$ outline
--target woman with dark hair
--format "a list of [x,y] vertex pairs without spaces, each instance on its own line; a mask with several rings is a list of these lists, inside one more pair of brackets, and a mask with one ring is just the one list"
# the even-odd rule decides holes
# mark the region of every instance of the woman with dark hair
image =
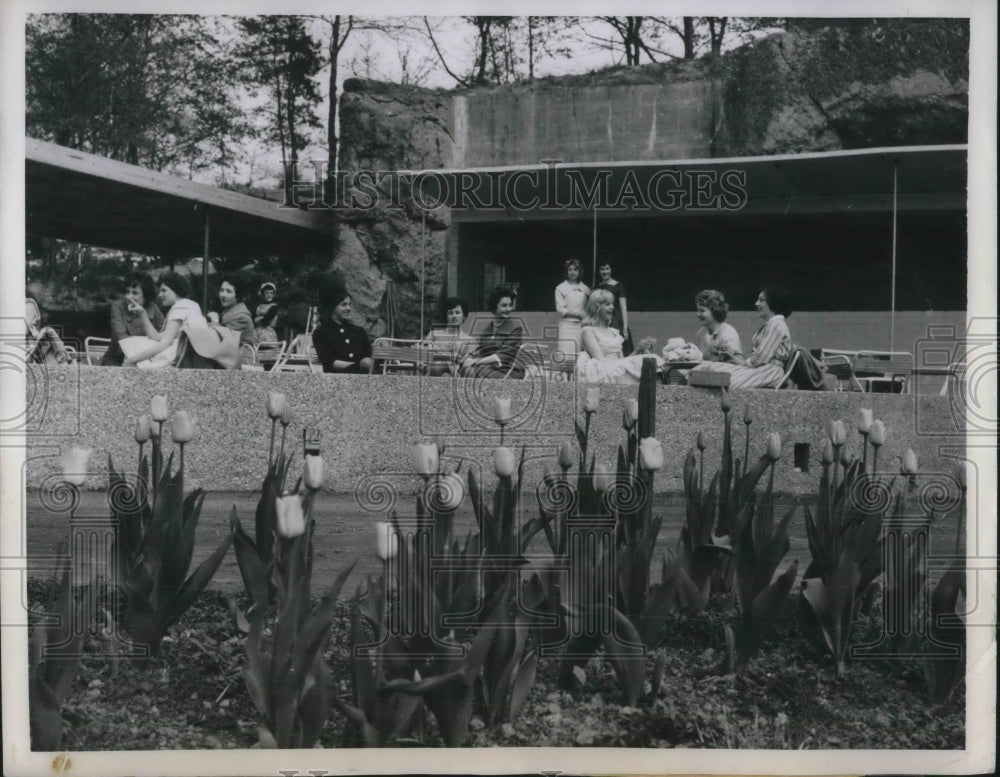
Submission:
[[254,327],[254,322],[249,310],[243,301],[243,286],[231,276],[223,276],[220,281],[218,296],[222,310],[221,323],[230,329],[240,333],[240,346],[248,345],[253,346],[257,343]]
[[425,342],[430,343],[433,363],[427,366],[427,374],[436,376],[452,373],[455,365],[459,363],[476,339],[461,329],[467,315],[468,307],[461,297],[448,297],[443,304],[445,326],[432,326],[425,338]]
[[42,314],[39,298],[41,294],[41,284],[37,281],[30,283],[26,291],[26,310],[25,314],[26,332],[26,362],[65,364],[72,362],[73,358],[58,334],[52,327],[42,325]]
[[564,280],[555,288],[555,307],[560,317],[558,335],[559,349],[575,358],[575,352],[579,351],[581,339],[581,322],[585,314],[587,300],[591,290],[581,281],[582,269],[580,261],[572,257],[564,263]]
[[169,309],[162,331],[157,331],[145,309],[131,300],[127,308],[138,315],[145,330],[145,336],[124,338],[119,342],[126,357],[123,362],[124,367],[137,366],[142,369],[152,369],[171,365],[176,355],[179,335],[184,324],[191,328],[207,328],[208,323],[197,302],[188,298],[190,288],[187,280],[176,272],[163,272],[158,279],[158,299],[161,305]]
[[746,359],[740,354],[723,354],[726,361],[710,361],[699,364],[692,371],[704,370],[730,373],[730,388],[770,387],[775,385],[784,373],[793,350],[793,345],[786,319],[792,312],[789,297],[783,290],[775,287],[767,287],[760,292],[755,303],[755,307],[765,322],[754,335],[752,343],[752,352]]
[[348,292],[340,287],[332,287],[322,294],[319,307],[321,323],[312,334],[312,341],[324,372],[353,373],[368,373],[372,366],[372,349],[366,330],[348,321],[352,312],[351,298]]
[[597,289],[589,296],[582,328],[582,349],[577,359],[576,369],[579,379],[584,382],[626,384],[636,385],[640,380],[644,358],[654,358],[658,366],[662,366],[663,360],[654,354],[636,352],[625,357],[623,350],[623,338],[618,330],[611,325],[616,297],[607,290]]
[[101,361],[101,366],[122,366],[125,357],[120,345],[120,340],[129,337],[146,335],[145,326],[139,314],[129,309],[132,304],[143,309],[154,328],[159,331],[163,328],[164,318],[155,301],[157,291],[152,278],[148,273],[136,271],[128,274],[125,279],[125,294],[112,303],[110,310],[111,343]]
[[519,321],[511,318],[516,302],[516,293],[504,284],[493,288],[488,296],[487,305],[493,313],[493,320],[489,328],[481,335],[478,346],[475,351],[463,360],[461,367],[461,375],[489,378],[503,378],[508,376],[512,378],[523,379],[525,370],[515,364],[517,355],[523,338],[523,329]]
[[275,327],[279,313],[279,308],[275,300],[276,296],[276,285],[269,281],[260,285],[258,294],[261,300],[255,309],[253,323],[256,329],[256,342],[274,342],[278,340]]
[[735,328],[725,322],[730,307],[720,292],[711,289],[699,291],[695,299],[698,320],[703,324],[696,334],[695,343],[702,352],[704,361],[726,361],[736,355],[742,356],[742,348],[739,335]]

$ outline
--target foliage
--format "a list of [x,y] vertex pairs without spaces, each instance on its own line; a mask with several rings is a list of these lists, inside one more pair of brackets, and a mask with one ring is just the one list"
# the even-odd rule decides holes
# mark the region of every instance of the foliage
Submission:
[[31,636],[32,657],[29,684],[30,725],[32,749],[44,751],[56,751],[62,748],[62,706],[74,683],[83,649],[85,636],[92,612],[84,612],[80,619],[81,599],[87,602],[89,582],[82,586],[72,585],[71,560],[60,546],[48,601],[43,617],[32,627]]
[[152,472],[150,477],[150,460],[141,452],[136,484],[130,483],[124,473],[116,471],[109,455],[109,505],[116,528],[113,555],[116,584],[124,593],[133,642],[141,648],[149,649],[148,658],[159,656],[161,642],[170,627],[179,620],[205,589],[228,551],[233,535],[227,534],[209,556],[189,574],[195,545],[195,535],[205,494],[200,488],[184,496],[183,442],[178,470],[173,472],[173,452],[164,465],[161,448],[162,422],[158,422],[161,430],[152,438]]
[[29,15],[26,26],[26,132],[30,136],[156,170],[219,170],[223,176],[242,159],[242,147],[252,132],[238,103],[235,73],[229,68],[225,33],[211,17],[146,14],[74,14]]
[[957,559],[951,566],[935,587],[932,596],[927,632],[930,640],[929,647],[933,654],[925,658],[923,665],[929,699],[936,703],[947,702],[965,675],[965,640],[966,572],[963,560]]

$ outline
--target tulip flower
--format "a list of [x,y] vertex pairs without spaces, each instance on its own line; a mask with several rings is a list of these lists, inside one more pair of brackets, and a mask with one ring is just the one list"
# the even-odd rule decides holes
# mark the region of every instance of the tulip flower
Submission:
[[304,458],[303,482],[307,489],[312,490],[317,490],[322,487],[323,479],[323,461],[321,456],[308,454]]
[[704,440],[703,432],[699,431],[696,438],[696,446],[698,450],[703,452],[707,448],[706,444]]
[[871,426],[869,434],[869,440],[873,446],[878,447],[884,445],[887,437],[887,431],[884,423],[880,420],[876,419]]
[[599,492],[605,492],[613,485],[615,477],[609,467],[603,463],[596,463],[594,467],[593,479],[595,489]]
[[510,421],[512,416],[511,403],[511,398],[494,397],[494,418],[496,423],[502,426]]
[[846,445],[841,448],[840,459],[840,463],[845,469],[850,466],[850,465],[854,459],[854,455],[849,450]]
[[639,404],[638,399],[630,399],[625,404],[625,423],[627,423],[626,430],[631,430],[637,422],[639,415]]
[[766,449],[766,456],[771,462],[775,462],[781,457],[782,443],[779,433],[773,432],[768,435]]
[[86,482],[88,461],[92,452],[91,449],[72,447],[63,454],[61,461],[63,480],[68,483],[75,486],[81,486]]
[[918,461],[916,453],[911,449],[907,449],[904,454],[902,459],[901,468],[903,474],[914,475],[918,472]]
[[149,441],[152,435],[152,421],[149,415],[144,415],[137,418],[134,436],[137,443],[141,445]]
[[501,446],[494,449],[494,466],[497,476],[503,478],[509,478],[513,475],[516,464],[515,456],[512,450],[507,447]]
[[721,396],[721,407],[724,413],[728,413],[731,409],[731,401],[728,390],[722,387]]
[[453,472],[443,476],[436,484],[436,495],[433,502],[435,509],[444,512],[452,512],[462,504],[465,494],[465,484],[462,477]]
[[831,466],[834,462],[834,455],[833,446],[830,440],[827,439],[822,450],[821,461],[824,466]]
[[414,468],[417,474],[426,479],[437,473],[438,469],[438,448],[436,444],[432,443],[419,443],[414,446],[413,453],[413,458]]
[[151,439],[159,439],[161,435],[160,432],[160,424],[155,422],[151,420],[150,427],[150,435]]
[[862,408],[858,410],[857,419],[857,428],[860,434],[866,437],[870,432],[874,419],[872,410],[867,408]]
[[639,446],[640,461],[642,468],[650,471],[654,471],[662,468],[664,462],[662,448],[660,442],[655,438],[649,437],[641,440]]
[[290,425],[294,418],[293,412],[290,405],[286,404],[283,408],[279,419],[282,426],[286,427]]
[[268,393],[267,404],[267,412],[269,417],[274,420],[279,419],[282,415],[284,410],[287,406],[287,397],[282,393],[273,391]]
[[376,543],[376,556],[383,561],[387,561],[394,557],[398,550],[398,537],[391,523],[387,522],[377,522],[375,525]]
[[745,407],[743,420],[746,426],[752,425],[753,420],[751,407],[748,403]]
[[185,410],[180,410],[175,413],[171,426],[173,440],[177,443],[182,444],[189,442],[194,438],[195,432],[195,422],[190,413]]
[[574,457],[572,447],[568,441],[561,446],[558,458],[559,465],[563,470],[567,470],[573,465]]
[[589,414],[597,412],[600,398],[600,389],[596,387],[592,387],[587,389],[585,397],[584,408],[585,412]]
[[160,423],[165,422],[169,416],[168,400],[166,395],[160,394],[152,396],[150,407],[150,413],[153,421]]
[[846,442],[846,430],[844,424],[839,418],[831,421],[828,428],[829,439],[835,447],[844,445]]
[[280,536],[289,539],[302,535],[305,531],[305,520],[300,497],[296,494],[276,498],[277,531]]

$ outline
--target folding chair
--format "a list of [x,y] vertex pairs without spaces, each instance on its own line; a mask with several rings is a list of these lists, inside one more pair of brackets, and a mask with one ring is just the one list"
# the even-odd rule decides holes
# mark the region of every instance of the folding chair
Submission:
[[288,348],[274,365],[271,371],[278,372],[308,372],[318,374],[322,372],[322,368],[320,364],[313,345],[311,335],[298,335],[292,341]]
[[820,359],[828,374],[832,375],[838,380],[838,390],[842,390],[845,383],[848,391],[864,391],[863,387],[853,373],[853,360],[858,352],[823,348],[821,352]]
[[792,357],[789,361],[783,375],[778,379],[773,387],[776,391],[782,389],[789,380],[790,375],[801,357],[801,350],[795,350]]
[[89,365],[94,366],[99,365],[101,361],[112,342],[110,338],[95,337],[91,336],[85,338],[84,343],[86,362]]
[[276,364],[284,357],[287,347],[287,343],[283,341],[262,341],[256,345],[256,363],[265,369],[273,369]]
[[417,374],[420,367],[430,361],[429,348],[426,341],[381,337],[376,339],[372,345],[372,362],[369,374],[374,374],[377,365],[381,365],[381,374],[385,375],[390,373]]
[[[859,351],[855,357],[852,366],[855,380],[866,386],[866,391],[873,392],[877,386],[888,386],[889,393],[907,393],[909,386],[909,381],[915,363],[912,352],[870,351]],[[899,390],[895,391],[898,384]]]
[[949,370],[945,377],[944,383],[939,393],[940,396],[946,396],[953,392],[949,390],[953,381],[955,386],[953,391],[960,394],[964,391],[964,385],[966,369],[966,362],[954,362],[949,365]]

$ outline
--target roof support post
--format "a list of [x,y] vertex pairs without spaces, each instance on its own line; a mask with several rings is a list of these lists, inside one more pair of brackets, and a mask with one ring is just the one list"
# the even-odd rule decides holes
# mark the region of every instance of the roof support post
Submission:
[[208,303],[208,273],[209,261],[210,239],[210,209],[208,205],[204,205],[203,228],[203,267],[202,280],[203,284],[202,295],[202,311],[207,317]]

